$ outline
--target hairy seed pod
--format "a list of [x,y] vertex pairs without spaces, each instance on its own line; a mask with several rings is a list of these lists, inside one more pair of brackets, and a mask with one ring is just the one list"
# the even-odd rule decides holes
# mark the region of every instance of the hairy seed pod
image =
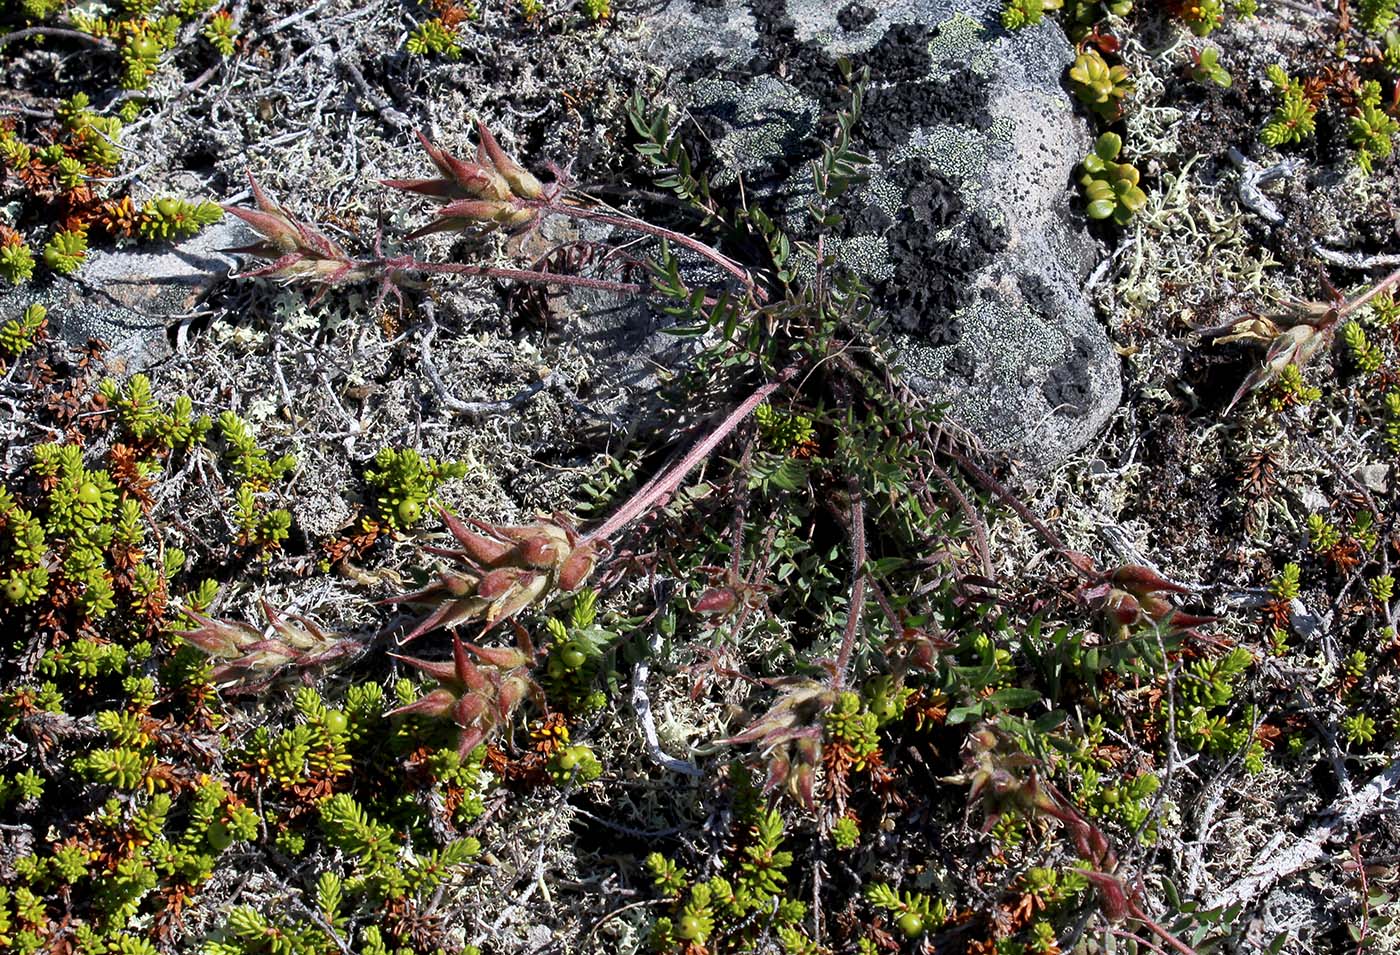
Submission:
[[509,593],[518,586],[523,578],[530,574],[530,571],[515,567],[502,567],[483,576],[477,586],[477,595],[489,601],[494,601]]
[[738,606],[739,601],[737,595],[731,587],[710,588],[704,592],[697,601],[694,609],[696,613],[724,615],[732,613]]
[[481,145],[489,158],[491,163],[509,185],[512,192],[518,197],[528,199],[538,199],[543,193],[543,186],[539,180],[509,157],[499,145],[495,138],[482,122],[476,124]]
[[522,541],[518,546],[519,557],[528,566],[539,569],[548,569],[554,567],[559,561],[563,553],[560,542],[546,535],[538,535]]
[[594,568],[598,556],[596,546],[590,543],[578,545],[559,567],[558,586],[561,591],[568,593],[576,591],[586,583]]

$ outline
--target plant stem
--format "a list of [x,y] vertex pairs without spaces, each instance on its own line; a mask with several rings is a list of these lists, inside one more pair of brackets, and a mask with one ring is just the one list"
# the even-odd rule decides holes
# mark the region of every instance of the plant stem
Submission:
[[654,506],[675,492],[688,473],[704,460],[723,439],[774,391],[797,374],[799,366],[793,365],[780,371],[774,380],[760,387],[722,421],[716,428],[700,441],[675,465],[653,478],[623,504],[598,528],[586,535],[586,540],[607,540],[649,511]]
[[1378,282],[1367,291],[1344,303],[1338,310],[1339,317],[1344,317],[1362,307],[1374,297],[1390,288],[1400,281],[1400,269],[1397,269]]
[[[1069,549],[1058,535],[1052,530],[1023,502],[1004,485],[974,463],[964,454],[949,447],[945,452],[957,463],[959,467],[985,489],[999,497],[1020,516],[1029,523],[1054,550],[1068,558]],[[1081,574],[1085,572],[1074,565]]]
[[643,285],[560,273],[550,273],[521,269],[461,264],[439,264],[410,260],[398,263],[391,261],[385,263],[396,271],[415,272],[434,274],[456,274],[509,280],[532,284],[569,286],[625,294],[641,294],[644,290]]
[[1178,939],[1168,930],[1151,919],[1134,903],[1130,902],[1130,914],[1132,918],[1140,922],[1161,939],[1182,955],[1199,955],[1194,949]]
[[930,468],[939,481],[954,499],[963,512],[974,535],[977,553],[984,576],[994,580],[995,574],[991,564],[987,530],[985,524],[971,503],[943,468],[934,461],[929,461]]
[[847,672],[858,632],[865,601],[866,574],[864,568],[867,556],[864,523],[863,500],[857,480],[852,475],[847,482],[851,500],[851,530],[854,576],[847,617],[833,677],[834,688],[839,690],[844,686]]
[[1115,927],[1110,927],[1109,932],[1115,936],[1144,946],[1158,955],[1166,955],[1166,953],[1158,946],[1134,934]]
[[626,215],[600,212],[551,200],[529,200],[517,199],[517,204],[527,208],[534,208],[568,217],[605,224],[662,239],[695,252],[738,279],[746,289],[762,301],[766,296],[756,285],[749,272],[739,264],[704,242],[666,228],[653,225],[635,217]]
[[65,28],[36,26],[18,30],[0,36],[0,49],[14,42],[32,36],[40,36],[76,40],[94,45],[106,50],[112,50],[116,48],[111,41],[79,30]]

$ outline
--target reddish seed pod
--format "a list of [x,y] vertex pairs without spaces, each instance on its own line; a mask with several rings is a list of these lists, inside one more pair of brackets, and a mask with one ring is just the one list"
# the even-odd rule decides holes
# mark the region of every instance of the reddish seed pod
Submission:
[[484,663],[498,668],[509,669],[524,666],[530,662],[528,656],[520,650],[515,648],[483,647],[472,644],[465,644],[471,653]]
[[457,597],[466,596],[474,593],[478,583],[478,578],[449,570],[445,570],[439,574],[439,581],[441,588],[451,595]]
[[261,638],[260,632],[242,623],[210,618],[190,609],[184,612],[199,625],[199,629],[179,632],[179,636],[213,656],[231,657],[243,652],[245,647]]
[[1131,909],[1123,884],[1116,876],[1084,868],[1081,873],[1095,888],[1099,898],[1100,910],[1110,923],[1120,923],[1129,917]]
[[559,560],[561,554],[559,542],[546,535],[538,535],[522,541],[518,546],[519,556],[524,563],[531,567],[539,569],[546,569],[554,567]]
[[495,600],[505,595],[518,584],[522,577],[530,572],[514,567],[503,567],[486,574],[477,585],[477,595],[487,600]]
[[463,730],[459,738],[457,751],[460,758],[464,760],[486,737],[486,731],[479,727],[473,727]]
[[1171,614],[1167,617],[1165,622],[1170,626],[1182,629],[1192,628],[1215,622],[1220,618],[1214,616],[1190,614],[1174,609]]
[[798,801],[810,812],[814,812],[816,807],[814,795],[815,771],[812,765],[804,763],[797,766],[790,775],[788,782],[788,791],[791,796]]
[[763,789],[765,793],[770,792],[781,786],[787,781],[791,768],[790,760],[785,753],[775,753],[768,757],[768,773]]
[[481,145],[491,163],[506,181],[515,195],[527,199],[538,199],[543,193],[543,187],[539,180],[518,164],[505,153],[485,125],[478,120],[477,127]]
[[1139,565],[1124,565],[1114,569],[1109,578],[1114,583],[1139,595],[1157,591],[1181,594],[1189,593],[1188,589],[1163,577],[1149,568]]
[[502,682],[497,700],[497,709],[502,719],[507,718],[524,698],[528,690],[528,685],[524,679],[517,677],[510,677]]
[[934,652],[931,642],[925,639],[919,639],[912,644],[908,655],[908,661],[911,667],[921,670],[932,670],[934,663]]
[[413,702],[389,711],[388,716],[403,715],[420,715],[439,718],[448,715],[452,710],[458,698],[450,691],[444,687],[434,690]]
[[511,206],[498,200],[464,199],[449,203],[438,210],[438,215],[443,218],[454,218],[471,220],[484,223],[497,221],[501,218],[510,214],[514,210]]
[[1150,620],[1161,621],[1169,617],[1174,609],[1173,605],[1165,598],[1157,594],[1150,593],[1140,597],[1139,602],[1142,611]]
[[696,613],[724,615],[732,613],[737,607],[739,602],[737,595],[732,588],[726,587],[712,588],[704,592],[697,601],[694,609]]
[[466,689],[473,691],[481,691],[487,689],[491,683],[489,676],[473,663],[467,660],[466,665],[460,669],[459,679]]
[[511,554],[513,548],[509,543],[484,536],[473,530],[445,509],[440,512],[443,521],[455,539],[461,543],[469,558],[484,567],[491,568],[496,567]]
[[548,590],[549,580],[547,575],[539,571],[521,570],[515,584],[491,602],[484,615],[484,621],[488,629],[501,620],[508,619],[538,601]]
[[1110,621],[1120,626],[1130,626],[1137,622],[1143,614],[1138,599],[1128,592],[1114,589],[1110,592],[1104,602],[1104,609]]
[[558,586],[560,590],[567,593],[576,591],[586,583],[594,568],[598,556],[596,546],[590,543],[578,545],[565,560],[559,569]]
[[474,694],[469,694],[461,697],[452,708],[451,715],[454,722],[463,727],[475,726],[488,713],[488,705],[482,696]]
[[430,196],[438,198],[444,198],[451,194],[453,186],[451,181],[443,179],[380,179],[380,184],[388,187]]

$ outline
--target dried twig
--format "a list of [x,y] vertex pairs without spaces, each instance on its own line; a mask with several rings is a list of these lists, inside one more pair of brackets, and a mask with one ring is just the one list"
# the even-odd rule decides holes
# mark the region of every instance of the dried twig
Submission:
[[1205,903],[1205,908],[1222,908],[1258,900],[1278,881],[1313,865],[1327,857],[1326,845],[1344,833],[1354,829],[1366,819],[1378,813],[1400,809],[1400,759],[1351,795],[1334,801],[1322,815],[1322,819],[1303,836],[1276,849],[1272,843],[1258,857],[1249,872]]
[[32,36],[39,36],[81,41],[107,51],[115,51],[115,46],[110,40],[77,30],[65,28],[36,26],[22,29],[0,36],[0,48],[22,39]]
[[[648,755],[655,764],[666,770],[697,778],[704,774],[694,763],[667,755],[661,748],[646,687],[649,674],[649,663],[644,657],[635,664],[632,675],[631,702],[641,728]],[[658,611],[669,600],[670,582],[659,582],[655,589]],[[649,649],[652,654],[660,653],[662,639],[659,629],[654,629],[649,641]]]

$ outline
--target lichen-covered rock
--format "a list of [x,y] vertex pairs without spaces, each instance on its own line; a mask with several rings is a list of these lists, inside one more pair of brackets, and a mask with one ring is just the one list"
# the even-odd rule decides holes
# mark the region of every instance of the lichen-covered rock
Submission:
[[875,160],[869,181],[845,202],[846,231],[840,254],[869,278],[910,382],[917,389],[949,403],[951,415],[987,443],[1039,468],[1052,465],[1087,442],[1121,397],[1117,357],[1080,288],[1092,265],[1094,245],[1070,205],[1072,168],[1090,149],[1092,136],[1059,83],[1073,50],[1053,23],[1009,34],[998,25],[995,0],[925,0],[840,6],[816,0],[756,0],[752,2],[675,0],[653,18],[646,51],[681,72],[678,90],[704,133],[713,182],[724,184],[742,176],[747,188],[785,195],[798,210],[824,117],[846,103],[838,60],[872,71],[857,144]]

